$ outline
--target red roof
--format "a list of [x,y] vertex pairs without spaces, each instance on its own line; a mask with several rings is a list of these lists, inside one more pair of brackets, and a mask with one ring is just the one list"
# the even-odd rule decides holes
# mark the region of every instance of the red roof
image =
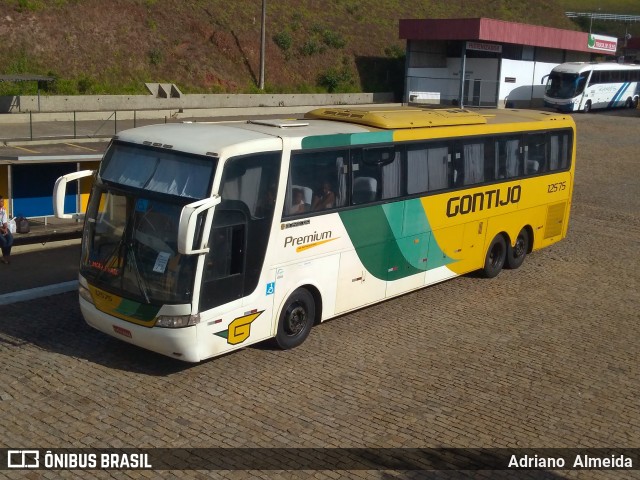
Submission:
[[400,38],[414,40],[472,40],[533,46],[593,53],[595,51],[587,47],[588,33],[504,21],[486,18],[468,18],[466,19],[401,19],[399,24]]

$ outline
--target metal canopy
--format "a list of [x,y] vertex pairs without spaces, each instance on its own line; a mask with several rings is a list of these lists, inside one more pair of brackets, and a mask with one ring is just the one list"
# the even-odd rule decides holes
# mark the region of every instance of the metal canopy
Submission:
[[605,20],[627,22],[640,22],[640,16],[636,15],[608,14],[610,13],[584,12],[565,12],[565,15],[570,18],[584,17],[601,20]]
[[47,76],[41,75],[19,74],[12,75],[0,75],[0,82],[13,82],[32,81],[36,81],[51,82],[55,80],[54,77]]

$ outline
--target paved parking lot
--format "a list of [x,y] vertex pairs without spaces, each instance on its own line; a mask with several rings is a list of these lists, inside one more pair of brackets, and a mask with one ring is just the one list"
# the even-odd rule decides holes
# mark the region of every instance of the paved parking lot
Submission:
[[[519,271],[504,271],[494,280],[485,280],[469,275],[355,312],[316,327],[302,347],[284,352],[260,345],[196,365],[179,363],[110,338],[84,325],[73,293],[3,307],[0,316],[0,448],[240,447],[528,447],[535,448],[594,447],[640,448],[640,293],[640,117],[633,111],[578,115],[578,163],[569,237],[559,244],[529,256]],[[232,472],[215,473],[227,478],[515,478],[512,472],[439,473],[375,472]],[[521,478],[640,478],[640,471],[559,471],[526,473]],[[102,478],[153,478],[153,471],[96,472]],[[183,473],[162,472],[167,478],[208,478],[210,474],[195,471]],[[61,472],[32,472],[25,478],[58,478]],[[69,477],[85,478],[84,472],[64,472]],[[0,478],[17,478],[4,470]]]

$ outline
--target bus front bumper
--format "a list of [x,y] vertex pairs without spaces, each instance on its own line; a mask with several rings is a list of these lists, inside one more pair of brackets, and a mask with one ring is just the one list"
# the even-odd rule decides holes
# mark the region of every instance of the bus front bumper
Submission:
[[196,326],[180,328],[165,328],[155,327],[149,328],[134,324],[105,313],[99,310],[92,304],[80,297],[80,309],[87,324],[96,329],[115,338],[172,358],[188,362],[197,362],[201,360],[197,346],[197,331]]
[[546,100],[545,100],[544,104],[546,108],[547,107],[557,109],[558,111],[565,112],[573,112],[575,106],[573,102],[567,103],[553,103]]

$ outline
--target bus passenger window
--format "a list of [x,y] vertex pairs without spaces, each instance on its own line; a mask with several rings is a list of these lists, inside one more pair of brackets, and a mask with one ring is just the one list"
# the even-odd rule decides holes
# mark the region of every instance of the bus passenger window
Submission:
[[358,170],[354,170],[354,184],[353,189],[354,203],[364,203],[384,199],[398,198],[402,193],[401,152],[397,147],[383,147],[381,148],[365,148],[362,152],[362,160],[358,166]]
[[522,173],[522,168],[520,150],[520,139],[498,139],[496,147],[496,179],[513,178],[520,176]]
[[450,184],[450,177],[453,178],[451,157],[449,144],[445,143],[433,143],[429,144],[422,144],[408,147],[407,152],[407,194],[422,193],[449,188]]
[[[346,166],[348,162],[348,150],[328,150],[313,152],[297,152],[292,153],[290,172],[289,177],[283,212],[283,216],[297,215],[306,211],[318,211],[331,209],[345,205],[347,192]],[[297,201],[298,207],[294,208],[294,192],[298,196],[302,193],[303,209],[299,197]]]
[[485,157],[484,146],[484,142],[478,142],[476,143],[466,143],[463,145],[462,180],[462,185],[470,185],[484,182],[484,161]]
[[252,217],[267,218],[272,218],[277,192],[277,185],[280,163],[279,153],[264,153],[249,156],[232,158],[226,164],[220,189],[222,200],[233,200],[241,202],[247,207]]
[[524,175],[533,175],[545,171],[546,165],[545,150],[546,152],[546,138],[545,134],[539,134],[535,135],[528,135],[526,138],[526,144],[524,148]]
[[549,171],[554,171],[569,168],[570,148],[570,136],[567,132],[561,134],[554,134],[550,135],[549,150]]

